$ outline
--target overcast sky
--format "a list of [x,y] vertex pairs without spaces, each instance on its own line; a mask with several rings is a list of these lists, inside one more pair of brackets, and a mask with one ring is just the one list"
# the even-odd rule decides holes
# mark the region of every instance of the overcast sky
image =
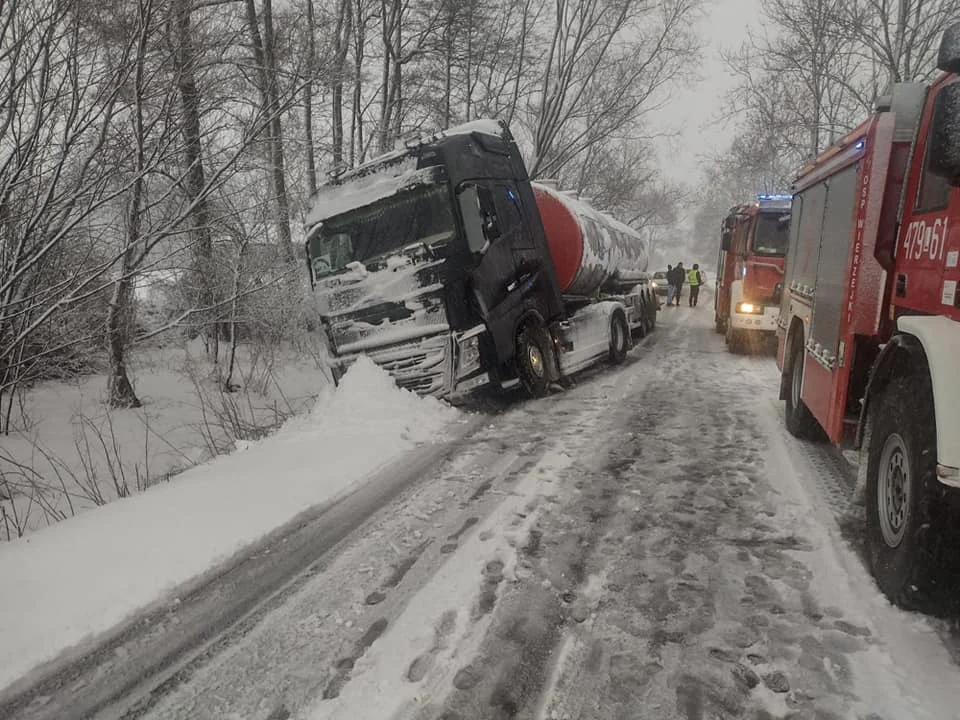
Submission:
[[758,29],[759,0],[713,0],[699,28],[699,33],[706,43],[700,73],[705,79],[689,89],[678,90],[671,101],[656,116],[655,124],[664,129],[678,128],[682,133],[679,141],[660,144],[660,157],[663,169],[672,179],[696,182],[699,174],[699,156],[724,147],[732,138],[733,128],[713,121],[722,112],[726,96],[735,83],[722,65],[719,52],[721,48],[732,49],[739,47],[746,38],[748,28]]

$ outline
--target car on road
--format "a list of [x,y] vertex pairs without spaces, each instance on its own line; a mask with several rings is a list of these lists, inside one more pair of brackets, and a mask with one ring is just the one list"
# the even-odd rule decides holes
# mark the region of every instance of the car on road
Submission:
[[662,270],[660,271],[656,271],[653,275],[653,282],[657,295],[665,297],[667,296],[667,288],[668,284],[667,277],[667,271]]

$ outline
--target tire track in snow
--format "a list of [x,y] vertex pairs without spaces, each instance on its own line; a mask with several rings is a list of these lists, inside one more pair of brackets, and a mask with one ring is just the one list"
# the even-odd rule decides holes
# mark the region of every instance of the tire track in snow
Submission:
[[710,331],[692,321],[670,361],[658,364],[663,382],[652,382],[634,403],[658,409],[657,429],[634,449],[634,462],[625,473],[623,493],[606,539],[592,556],[589,570],[595,579],[594,613],[587,623],[567,626],[562,665],[551,680],[551,692],[538,709],[539,717],[689,719],[755,717],[842,717],[857,700],[851,669],[854,655],[871,644],[870,632],[835,608],[822,608],[810,588],[812,573],[806,562],[815,545],[779,506],[780,496],[764,462],[768,442],[766,424],[753,411],[757,398],[769,392],[764,364],[771,359],[726,356]]
[[[586,397],[592,412],[602,412],[608,400],[595,396],[599,389],[616,387],[620,371],[599,370],[580,378],[580,388],[533,403],[518,405],[489,419],[487,426],[462,445],[460,454],[429,473],[318,561],[282,603],[244,624],[196,660],[174,682],[151,695],[126,716],[175,718],[280,716],[304,710],[311,698],[319,697],[348,666],[353,665],[341,688],[350,686],[363,659],[357,652],[362,636],[382,619],[388,626],[363,653],[375,652],[411,598],[478,528],[484,517],[511,495],[512,487],[548,447],[547,439],[560,427],[574,438],[584,430],[581,403],[570,396]],[[488,593],[477,601],[485,607],[491,605]],[[428,546],[419,554],[414,550],[425,542]],[[642,349],[630,354],[633,363]]]

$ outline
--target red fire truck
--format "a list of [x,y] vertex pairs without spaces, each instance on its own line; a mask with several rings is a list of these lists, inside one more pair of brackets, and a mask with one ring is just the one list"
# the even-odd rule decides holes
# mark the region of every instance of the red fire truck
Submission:
[[949,539],[956,534],[956,495],[960,480],[960,261],[960,24],[945,31],[937,65],[944,73],[932,85],[898,84],[879,103],[875,114],[798,172],[795,183],[787,271],[778,327],[778,359],[787,430],[798,436],[824,434],[837,444],[847,439],[860,448],[858,495],[866,502],[868,561],[881,589],[891,601],[906,607],[921,607],[938,598],[948,577],[944,568],[958,552]]
[[791,203],[791,195],[763,194],[756,197],[758,201],[733,207],[723,221],[717,273],[717,286],[714,300],[716,329],[718,333],[725,333],[728,346],[732,352],[740,352],[762,336],[772,336],[776,331],[788,238]]

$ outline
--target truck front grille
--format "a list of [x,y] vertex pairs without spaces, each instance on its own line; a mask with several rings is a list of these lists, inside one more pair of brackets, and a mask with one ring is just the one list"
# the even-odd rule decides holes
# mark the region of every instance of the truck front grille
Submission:
[[450,335],[445,333],[398,344],[366,351],[371,360],[390,374],[400,386],[422,395],[442,396],[449,393],[452,361],[451,342]]

